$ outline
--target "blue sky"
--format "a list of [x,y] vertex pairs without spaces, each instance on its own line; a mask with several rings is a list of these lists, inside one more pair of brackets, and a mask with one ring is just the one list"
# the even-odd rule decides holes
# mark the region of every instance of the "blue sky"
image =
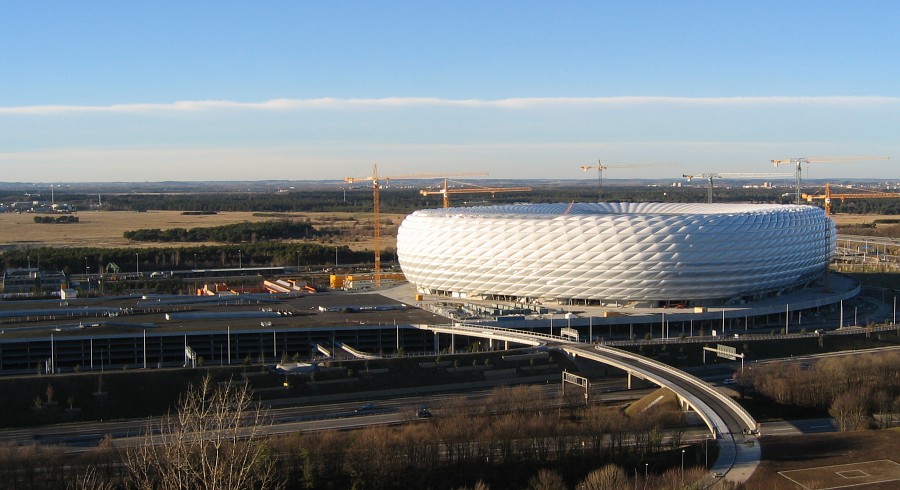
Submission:
[[225,1],[155,2],[90,1],[0,2],[0,182],[328,179],[368,175],[376,162],[382,175],[484,171],[492,178],[586,178],[579,165],[647,163],[676,164],[670,167],[609,169],[606,178],[656,177],[678,179],[682,173],[791,171],[768,163],[775,158],[830,156],[891,156],[887,161],[812,164],[807,178],[858,177],[900,180],[900,1],[736,1],[532,2],[528,1],[380,2]]

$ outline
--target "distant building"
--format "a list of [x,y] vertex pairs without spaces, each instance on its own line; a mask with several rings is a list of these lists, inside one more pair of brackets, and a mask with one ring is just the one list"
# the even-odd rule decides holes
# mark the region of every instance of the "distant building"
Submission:
[[64,273],[60,271],[42,271],[35,268],[30,269],[8,269],[4,271],[2,289],[4,294],[13,294],[34,293],[38,291],[52,291],[57,292],[61,290],[67,281]]

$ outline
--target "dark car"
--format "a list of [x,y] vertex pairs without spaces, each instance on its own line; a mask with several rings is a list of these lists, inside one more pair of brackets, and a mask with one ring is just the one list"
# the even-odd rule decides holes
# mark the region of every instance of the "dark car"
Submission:
[[353,411],[356,413],[366,412],[371,411],[375,409],[375,405],[370,403],[367,403],[356,409]]
[[433,417],[433,414],[426,408],[421,408],[416,411],[416,417],[419,418],[429,418]]

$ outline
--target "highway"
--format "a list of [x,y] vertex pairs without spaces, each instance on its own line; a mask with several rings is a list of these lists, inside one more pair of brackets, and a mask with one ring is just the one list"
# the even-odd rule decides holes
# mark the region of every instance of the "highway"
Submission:
[[[439,417],[442,406],[453,400],[465,397],[467,406],[482,407],[484,400],[493,395],[494,389],[480,389],[464,393],[442,393],[381,399],[272,408],[266,410],[273,423],[263,431],[269,434],[286,434],[300,431],[337,430],[357,428],[373,425],[397,424],[415,421],[414,412],[417,408],[427,407]],[[161,418],[124,420],[75,423],[0,430],[0,444],[23,445],[32,444],[55,445],[68,452],[83,452],[95,447],[107,434],[113,446],[124,447],[141,442],[148,424],[152,427],[158,426]],[[595,383],[592,388],[593,397],[602,397],[605,403],[625,402],[635,400],[649,393],[654,389],[624,390],[624,379],[611,379]],[[543,385],[542,400],[555,400],[559,398],[560,384]],[[367,403],[374,404],[374,409],[357,412],[360,407]]]

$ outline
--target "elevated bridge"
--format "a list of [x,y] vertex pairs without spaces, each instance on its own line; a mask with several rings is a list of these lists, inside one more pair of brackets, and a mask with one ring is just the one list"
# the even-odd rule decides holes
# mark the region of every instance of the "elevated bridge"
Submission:
[[710,435],[719,441],[719,457],[711,468],[707,483],[726,476],[731,481],[745,481],[753,472],[759,461],[760,450],[755,437],[759,434],[757,423],[749,413],[728,396],[696,377],[660,362],[622,350],[600,345],[580,343],[561,337],[533,332],[476,325],[455,324],[451,325],[420,325],[415,328],[432,331],[438,334],[461,335],[530,346],[562,351],[573,357],[580,357],[616,367],[628,373],[630,388],[632,375],[670,390],[677,395],[683,409],[695,411],[710,430]]

